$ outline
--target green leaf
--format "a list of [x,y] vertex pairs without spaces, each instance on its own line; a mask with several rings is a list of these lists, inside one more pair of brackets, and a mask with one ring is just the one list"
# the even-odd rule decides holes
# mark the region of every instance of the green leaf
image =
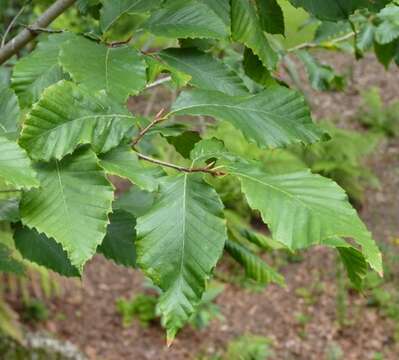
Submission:
[[371,235],[350,204],[344,191],[334,182],[326,178],[313,174],[309,171],[302,171],[288,174],[276,175],[270,175],[255,163],[248,163],[238,162],[228,166],[230,173],[237,176],[241,181],[243,191],[251,208],[259,210],[263,220],[269,227],[275,240],[281,242],[291,249],[300,249],[323,243],[332,237],[353,238],[362,248],[362,252],[372,268],[382,274],[381,254]]
[[375,26],[371,23],[368,22],[362,26],[356,40],[356,47],[359,53],[364,53],[371,48],[372,48],[374,42]]
[[124,136],[132,127],[135,123],[134,118],[127,110],[104,94],[94,95],[70,82],[62,81],[45,90],[39,102],[35,104],[25,120],[19,144],[26,149],[31,157],[37,160],[43,160],[47,161],[54,158],[59,159],[68,154],[72,153],[79,144],[90,144],[97,153],[106,152],[120,144]]
[[255,142],[261,147],[280,147],[299,142],[308,143],[316,142],[323,136],[323,132],[312,122],[309,110],[301,94],[281,86],[272,86],[256,95],[240,96],[229,96],[219,92],[198,90],[182,93],[172,107],[172,114],[179,115],[196,115],[211,116],[219,120],[227,121],[231,123],[244,134],[249,141]]
[[227,223],[228,231],[233,238],[242,244],[249,242],[253,244],[257,247],[268,251],[273,250],[280,250],[287,248],[279,242],[275,241],[271,237],[267,236],[262,232],[257,231],[249,224],[237,213],[231,210],[225,210],[224,212]]
[[313,15],[323,20],[329,20],[333,21],[343,19],[347,19],[355,10],[363,8],[368,8],[372,10],[376,10],[383,7],[389,0],[372,1],[368,0],[327,0],[329,1],[321,0],[289,0],[295,7],[301,7]]
[[136,218],[143,215],[149,211],[153,205],[155,200],[155,195],[149,192],[141,190],[138,187],[134,186],[126,192],[120,195],[115,201],[113,205],[114,210],[122,210],[127,212],[131,214]]
[[399,6],[393,5],[393,4],[386,7],[379,13],[377,17],[380,22],[378,26],[375,31],[375,40],[380,44],[385,45],[392,42],[399,37]]
[[191,164],[198,166],[199,163],[204,161],[206,164],[206,161],[212,158],[220,159],[225,157],[225,155],[231,155],[227,151],[224,145],[223,141],[219,140],[215,138],[208,139],[204,139],[197,143],[195,145],[193,149],[190,154],[190,157],[193,162]]
[[115,261],[116,264],[122,265],[128,267],[136,267],[136,257],[135,240],[136,234],[135,227],[136,221],[134,216],[130,213],[123,210],[115,210],[110,216],[110,223],[108,226],[107,233],[103,241],[97,250],[101,253],[108,259]]
[[352,32],[352,29],[349,21],[344,20],[342,21],[323,21],[317,29],[315,35],[314,40],[316,43],[320,43],[327,42],[334,39],[344,36]]
[[147,63],[147,79],[150,84],[155,81],[161,73],[170,73],[171,78],[178,88],[186,86],[188,82],[191,78],[188,74],[182,72],[170,66],[163,61],[161,61],[155,57],[151,56],[146,56],[145,59]]
[[28,189],[39,185],[35,172],[31,167],[31,162],[25,151],[18,146],[15,142],[11,141],[4,137],[0,136],[0,179],[5,181],[8,184],[14,186],[18,189],[24,188]]
[[23,275],[25,271],[25,269],[24,265],[13,257],[12,251],[9,247],[2,243],[0,243],[0,274],[3,273],[11,273],[19,275]]
[[245,47],[243,62],[243,67],[246,75],[254,81],[266,87],[274,83],[275,82],[269,70],[264,67],[258,56],[253,53],[251,49]]
[[267,69],[272,70],[274,69],[277,63],[278,59],[277,55],[270,45],[262,29],[254,7],[248,0],[231,0],[232,11],[232,37],[234,41],[237,41],[245,45],[253,51],[253,53],[257,55]]
[[89,12],[90,8],[95,7],[100,4],[100,0],[77,0],[77,6],[79,10],[79,12],[85,15],[87,15]]
[[146,12],[152,9],[157,7],[161,4],[162,0],[102,0],[103,7],[100,12],[100,23],[102,31],[106,32],[122,15],[132,13],[141,13]]
[[259,283],[264,284],[275,283],[282,286],[285,286],[285,282],[284,277],[266,263],[260,258],[244,246],[234,241],[228,240],[227,241],[225,246],[228,253],[239,263],[244,267],[247,277],[252,279]]
[[207,54],[192,48],[177,49],[172,48],[163,51],[159,53],[159,57],[170,66],[178,70],[191,76],[189,83],[194,86],[206,90],[216,90],[231,95],[244,95],[249,92],[243,81],[234,70],[231,69],[221,61]]
[[184,158],[190,158],[190,153],[193,149],[196,143],[198,143],[201,139],[201,138],[198,132],[192,131],[188,131],[176,136],[170,136],[166,137],[166,138],[168,142],[169,143],[174,146],[177,152],[181,154]]
[[380,63],[387,69],[388,69],[390,64],[395,57],[399,51],[399,40],[396,40],[392,42],[387,44],[379,44],[378,42],[374,41],[374,50],[377,58]]
[[14,236],[15,245],[18,250],[25,259],[52,270],[64,276],[71,277],[75,277],[79,276],[79,272],[77,268],[73,266],[67,256],[67,253],[61,248],[63,247],[52,239],[47,237],[43,234],[39,234],[35,229],[30,229],[26,227],[19,226],[15,231]]
[[4,86],[6,87],[10,86],[11,73],[11,69],[8,67],[3,67],[0,67],[0,86]]
[[342,239],[340,238],[331,238],[326,240],[324,245],[330,246],[336,248],[347,271],[349,279],[351,280],[353,286],[358,290],[362,289],[364,280],[368,272],[368,265],[366,260],[361,252]]
[[0,221],[7,221],[14,222],[19,220],[19,198],[17,197],[11,197],[7,199],[4,199],[2,195],[0,189]]
[[127,145],[125,145],[114,149],[107,153],[100,156],[100,166],[109,174],[118,176],[129,180],[144,190],[155,191],[158,187],[158,178],[163,175],[162,169],[155,167],[144,167],[139,160],[136,153]]
[[[146,63],[135,49],[131,46],[109,47],[94,42],[88,39],[81,37],[77,37],[63,44],[60,56],[60,61],[64,69],[69,72],[74,81],[84,86],[93,93],[104,89],[108,95],[121,102],[125,102],[129,95],[135,95],[145,87],[146,83]],[[80,57],[84,57],[85,61],[77,61]]]
[[13,136],[13,134],[17,132],[19,124],[20,112],[19,104],[18,103],[18,99],[15,94],[13,90],[5,86],[0,85],[0,135],[5,135],[8,137]]
[[37,167],[38,175],[41,182],[41,188],[23,194],[21,205],[22,223],[30,228],[35,227],[40,233],[44,233],[62,245],[63,249],[67,252],[71,263],[81,271],[85,262],[95,254],[97,246],[101,243],[105,235],[113,198],[113,188],[106,178],[104,173],[98,165],[96,156],[92,151],[85,149],[79,149],[75,154],[67,156],[61,161],[55,160],[49,163],[39,163]]
[[207,1],[201,0],[166,0],[163,7],[153,12],[150,17],[144,25],[147,30],[159,36],[175,38],[225,38],[229,36],[229,29],[221,18],[213,11],[211,7],[207,5]]
[[65,76],[58,61],[60,46],[66,41],[75,35],[68,33],[56,34],[48,36],[45,40],[40,41],[37,47],[32,53],[18,61],[13,70],[12,81],[12,85],[20,101],[21,106],[27,107],[38,100],[44,89],[64,78]]
[[220,0],[216,1],[212,0],[200,0],[201,2],[205,4],[215,13],[219,16],[229,29],[230,29],[231,25],[231,19],[230,15],[231,11],[230,4],[230,0]]
[[278,34],[285,35],[285,30],[284,15],[282,9],[276,0],[256,0],[256,3],[258,10],[261,25],[264,31],[271,34]]
[[158,306],[162,315],[163,323],[166,327],[168,341],[172,340],[177,332],[189,318],[200,301],[211,273],[222,253],[226,238],[226,227],[223,219],[222,204],[214,189],[205,183],[199,174],[180,174],[164,178],[161,184],[160,196],[149,212],[137,220],[137,230],[138,238],[136,243],[138,263],[143,270],[163,291]]
[[343,77],[335,73],[334,69],[330,66],[326,65],[320,63],[306,51],[302,50],[295,53],[304,64],[311,84],[314,89],[319,91],[334,90],[342,90],[344,87],[344,81]]
[[[1,229],[1,222],[15,222],[20,219],[19,210],[19,203],[21,195],[21,192],[15,189],[14,186],[6,185],[4,181],[0,181],[0,231]],[[1,230],[0,232],[0,238],[1,236]]]

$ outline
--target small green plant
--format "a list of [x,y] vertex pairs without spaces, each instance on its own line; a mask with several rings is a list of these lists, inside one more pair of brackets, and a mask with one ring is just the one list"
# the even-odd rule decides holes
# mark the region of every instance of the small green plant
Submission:
[[295,290],[295,294],[299,297],[302,298],[306,305],[313,305],[317,303],[321,295],[324,293],[325,289],[325,284],[318,279],[317,278],[319,276],[316,276],[316,279],[314,282],[307,287],[299,287]]
[[47,306],[42,300],[38,299],[30,299],[28,300],[23,302],[22,315],[22,319],[27,322],[33,323],[42,322],[48,320],[49,316],[49,310]]
[[378,308],[381,314],[386,317],[392,320],[395,325],[393,337],[397,343],[399,340],[399,292],[396,285],[385,281],[379,277],[374,275],[371,272],[367,274],[365,281],[365,288],[367,289],[368,301],[368,305],[374,307]]
[[228,344],[227,350],[223,357],[224,360],[265,360],[273,356],[272,345],[272,340],[266,337],[249,334],[239,337]]
[[399,136],[399,101],[394,101],[388,104],[384,104],[380,92],[378,88],[373,87],[362,93],[363,102],[356,118],[365,128],[381,133],[388,137],[392,137]]
[[373,356],[373,360],[384,360],[384,355],[380,352],[375,352]]
[[122,317],[122,323],[125,328],[131,326],[134,319],[137,318],[140,324],[144,327],[148,327],[151,323],[157,319],[156,308],[157,301],[157,297],[152,295],[140,294],[130,300],[123,298],[117,299],[116,306],[117,310]]
[[312,316],[302,312],[298,312],[294,314],[295,321],[299,327],[298,334],[302,339],[306,339],[307,335],[306,328],[307,324],[309,324],[312,320]]
[[326,360],[340,360],[344,359],[344,353],[342,349],[339,344],[333,342],[329,344],[326,351]]

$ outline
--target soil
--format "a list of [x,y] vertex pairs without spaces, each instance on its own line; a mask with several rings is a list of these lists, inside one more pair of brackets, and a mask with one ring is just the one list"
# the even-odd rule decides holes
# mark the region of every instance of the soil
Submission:
[[[49,304],[54,317],[41,326],[59,337],[70,341],[77,345],[92,359],[118,360],[123,359],[152,359],[168,360],[193,359],[200,354],[208,355],[224,348],[227,342],[240,335],[250,333],[266,336],[273,339],[275,355],[273,359],[293,359],[314,360],[327,359],[328,351],[337,344],[343,349],[343,360],[374,359],[375,353],[382,353],[385,359],[399,359],[399,348],[393,338],[394,324],[375,308],[366,306],[367,298],[359,293],[350,293],[348,312],[349,323],[343,328],[338,325],[336,313],[336,272],[335,257],[331,251],[319,247],[306,252],[302,262],[286,264],[282,269],[287,281],[287,289],[272,285],[261,291],[252,291],[233,284],[225,284],[225,291],[216,299],[226,320],[214,322],[205,331],[197,331],[187,328],[180,333],[171,348],[166,348],[163,330],[158,325],[144,329],[136,322],[129,328],[122,327],[121,320],[115,309],[115,301],[120,297],[128,297],[143,291],[143,277],[139,272],[119,267],[99,256],[93,259],[87,266],[82,283],[72,282],[66,288],[65,296]],[[336,67],[344,71],[352,69],[354,79],[344,93],[327,93],[314,95],[309,91],[316,118],[334,117],[340,126],[356,128],[355,123],[351,119],[361,102],[360,91],[371,86],[379,86],[385,101],[394,100],[399,92],[398,68],[385,72],[372,56],[355,64],[352,58],[344,55],[334,55],[332,61]],[[381,189],[368,191],[361,215],[379,242],[394,243],[399,237],[399,140],[384,141],[369,163],[381,180]],[[315,295],[311,304],[298,294],[297,289],[311,287],[313,283],[322,284],[321,290]],[[298,323],[298,314],[305,314],[310,320],[305,326]]]

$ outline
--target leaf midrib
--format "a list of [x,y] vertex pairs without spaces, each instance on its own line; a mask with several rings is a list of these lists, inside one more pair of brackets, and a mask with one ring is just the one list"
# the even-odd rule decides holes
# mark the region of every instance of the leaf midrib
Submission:
[[184,265],[185,253],[186,230],[186,210],[187,206],[186,202],[187,192],[187,186],[188,174],[184,174],[183,189],[183,215],[184,219],[182,229],[182,249],[181,254],[182,252],[179,271],[179,286],[181,289],[182,285],[182,282],[184,277],[183,274]]
[[68,205],[67,204],[66,197],[64,191],[64,187],[62,182],[61,173],[59,166],[59,161],[56,160],[55,162],[56,166],[56,170],[58,182],[60,189],[61,196],[62,200],[65,210],[67,216],[68,232],[69,233],[71,232],[71,228],[70,224],[71,222],[71,218]]
[[308,210],[313,212],[314,210],[305,202],[300,199],[295,195],[283,189],[273,185],[269,183],[264,182],[254,177],[252,177],[240,172],[235,173],[242,178],[246,178],[250,180],[261,184],[274,190],[283,194],[297,202],[304,206]]
[[[200,107],[213,107],[222,108],[224,107],[230,109],[239,110],[247,112],[252,112],[258,114],[263,114],[267,116],[268,120],[274,122],[272,123],[276,123],[281,129],[281,124],[280,124],[272,118],[274,118],[291,123],[296,123],[296,121],[286,117],[285,116],[270,112],[260,110],[256,110],[252,108],[243,108],[238,106],[232,105],[227,105],[201,103],[201,104],[192,105],[190,106],[186,106],[176,110],[172,111],[171,114],[185,111],[186,110],[194,109]],[[300,123],[298,125],[306,126],[306,123]]]

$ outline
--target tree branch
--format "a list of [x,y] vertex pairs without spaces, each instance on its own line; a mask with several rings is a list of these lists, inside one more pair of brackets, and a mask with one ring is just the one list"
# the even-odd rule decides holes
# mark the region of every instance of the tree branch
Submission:
[[155,117],[153,121],[147,126],[145,128],[141,130],[137,137],[133,140],[132,145],[132,147],[135,147],[145,135],[149,130],[159,123],[165,120],[168,117],[162,117],[163,113],[164,113],[164,109],[161,109]]
[[215,163],[211,163],[211,164],[204,167],[196,168],[194,168],[186,167],[170,163],[160,160],[152,158],[146,155],[136,152],[136,153],[139,158],[139,159],[143,160],[159,165],[171,168],[181,172],[194,173],[196,173],[201,172],[210,174],[214,176],[223,176],[227,174],[225,173],[213,168],[214,164]]
[[[28,43],[38,35],[38,33],[34,31],[30,31],[29,29],[23,29],[18,35],[8,42],[5,46],[0,49],[0,65],[5,62],[19,51]],[[75,3],[76,0],[57,0],[29,27],[32,28],[45,28],[60,15],[64,12],[71,6]]]
[[149,89],[160,85],[170,81],[172,80],[171,76],[167,76],[163,78],[157,80],[152,83],[148,84],[146,87],[146,89]]
[[[321,44],[315,43],[310,43],[306,42],[308,43],[303,43],[296,46],[288,49],[286,50],[289,54],[289,52],[294,52],[299,50],[311,48],[315,48],[320,47],[318,48],[323,48],[325,47],[322,42]],[[335,45],[336,44],[347,40],[355,36],[356,36],[356,32],[353,31],[349,33],[337,38],[330,40],[332,41],[326,42],[331,45]]]

